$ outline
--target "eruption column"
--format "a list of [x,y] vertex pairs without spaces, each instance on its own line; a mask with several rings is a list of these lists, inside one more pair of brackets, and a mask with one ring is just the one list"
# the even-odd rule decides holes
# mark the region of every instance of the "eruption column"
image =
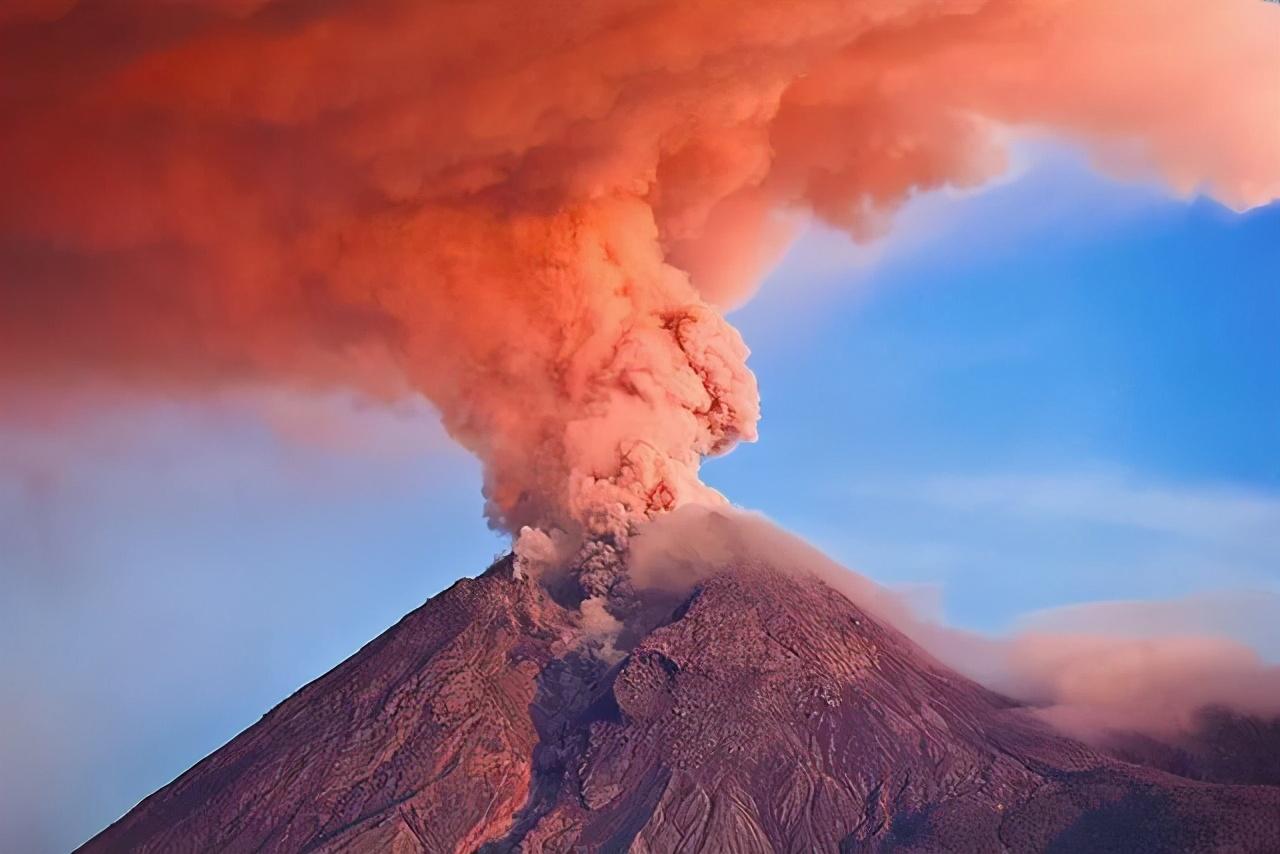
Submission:
[[0,346],[0,385],[124,382],[166,392],[252,383],[355,387],[377,398],[419,393],[434,402],[451,434],[481,458],[490,523],[516,536],[522,560],[549,561],[580,546],[587,591],[638,522],[680,505],[723,501],[697,478],[700,460],[754,438],[759,404],[742,342],[720,311],[744,299],[790,238],[792,223],[815,217],[864,238],[883,229],[894,209],[916,192],[981,182],[1001,171],[1003,128],[1048,129],[1088,147],[1113,170],[1154,169],[1179,193],[1203,189],[1240,208],[1280,194],[1280,81],[1273,69],[1280,16],[1264,2],[1061,0],[606,0],[585,4],[395,0],[194,0],[188,3],[27,1],[0,11]]

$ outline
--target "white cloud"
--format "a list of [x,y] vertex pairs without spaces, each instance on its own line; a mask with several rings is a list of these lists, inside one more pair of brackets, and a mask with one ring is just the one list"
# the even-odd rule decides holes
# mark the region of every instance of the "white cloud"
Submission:
[[1033,518],[1094,523],[1207,540],[1266,543],[1280,550],[1280,496],[1235,488],[1174,485],[1146,482],[1125,473],[1100,471],[1092,473],[1041,474],[992,474],[949,476],[925,479],[909,488],[919,500],[942,507]]

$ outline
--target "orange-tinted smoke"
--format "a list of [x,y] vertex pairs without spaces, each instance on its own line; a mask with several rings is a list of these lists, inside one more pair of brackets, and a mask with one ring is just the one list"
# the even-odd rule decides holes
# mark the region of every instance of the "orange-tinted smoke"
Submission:
[[1280,14],[1263,2],[980,0],[547,0],[201,0],[197,2],[24,0],[0,13],[0,380],[46,386],[104,378],[160,388],[261,381],[354,388],[388,398],[414,389],[436,403],[450,432],[484,460],[490,519],[508,531],[530,526],[622,535],[637,520],[682,503],[717,499],[696,477],[700,459],[754,437],[759,401],[742,342],[717,309],[743,299],[788,239],[790,214],[810,212],[859,236],[875,233],[909,194],[945,185],[978,183],[1001,169],[998,127],[1044,127],[1087,143],[1114,169],[1155,168],[1180,192],[1202,187],[1235,207],[1265,202],[1280,194],[1280,81],[1273,72]]

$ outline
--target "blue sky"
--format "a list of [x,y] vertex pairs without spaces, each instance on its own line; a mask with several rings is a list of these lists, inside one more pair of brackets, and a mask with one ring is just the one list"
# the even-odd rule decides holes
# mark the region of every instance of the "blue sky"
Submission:
[[850,565],[887,582],[941,584],[947,618],[977,628],[1000,631],[1028,610],[1099,598],[1176,596],[1220,587],[1274,589],[1280,580],[1280,335],[1280,205],[1237,216],[1207,200],[1175,201],[1144,185],[1119,184],[1095,175],[1073,151],[1041,146],[1027,148],[1019,176],[981,194],[924,200],[905,212],[887,246],[870,252],[852,249],[836,235],[815,233],[798,245],[755,300],[733,317],[752,346],[765,412],[760,443],[706,467],[707,478],[737,501],[765,511]]
[[[764,405],[760,442],[705,465],[705,478],[743,506],[761,510],[854,568],[888,584],[909,585],[953,623],[994,633],[1016,628],[1046,609],[1096,600],[1238,595],[1273,604],[1280,591],[1280,204],[1239,216],[1204,200],[1171,200],[1155,187],[1100,177],[1070,149],[1024,143],[1013,175],[983,192],[934,195],[911,203],[890,237],[868,248],[818,228],[806,234],[750,303],[732,315],[752,349]],[[53,430],[7,426],[0,442],[0,676],[7,688],[0,749],[0,848],[35,852],[65,850],[110,821],[459,576],[479,572],[505,544],[482,523],[478,465],[446,440],[423,406],[386,412],[338,398],[308,399],[266,393],[218,402],[115,400],[94,422]],[[1272,608],[1227,625],[1196,626],[1233,633],[1280,661]],[[298,423],[335,425],[299,442]]]

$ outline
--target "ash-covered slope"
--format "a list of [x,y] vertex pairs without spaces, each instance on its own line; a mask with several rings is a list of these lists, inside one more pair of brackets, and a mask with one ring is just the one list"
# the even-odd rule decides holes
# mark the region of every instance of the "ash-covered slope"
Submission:
[[636,851],[1280,851],[1280,787],[1207,784],[1112,759],[1047,729],[1010,701],[955,674],[818,580],[760,568],[735,570],[708,579],[611,667],[593,656],[575,611],[561,607],[535,582],[514,579],[504,563],[477,579],[461,581],[417,610],[332,672],[311,684],[84,846],[86,852],[149,851]]

